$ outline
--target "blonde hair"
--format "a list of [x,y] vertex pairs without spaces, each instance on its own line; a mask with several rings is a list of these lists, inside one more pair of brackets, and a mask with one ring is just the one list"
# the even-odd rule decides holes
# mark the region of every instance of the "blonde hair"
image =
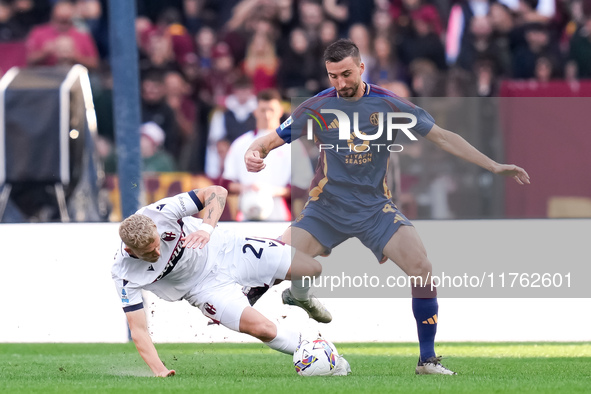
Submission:
[[136,249],[141,249],[155,241],[156,224],[149,217],[139,214],[134,214],[125,219],[120,225],[119,230],[119,234],[122,241],[129,247]]

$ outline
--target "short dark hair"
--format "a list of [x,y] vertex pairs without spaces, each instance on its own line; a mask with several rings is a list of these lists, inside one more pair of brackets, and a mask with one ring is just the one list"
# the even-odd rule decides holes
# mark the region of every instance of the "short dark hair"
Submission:
[[233,89],[249,89],[253,87],[253,83],[251,79],[248,77],[244,75],[240,75],[233,84]]
[[269,88],[271,89],[265,89],[261,91],[257,94],[257,101],[269,101],[276,100],[281,101],[282,99],[281,95],[277,89]]
[[356,44],[352,41],[348,39],[340,39],[327,47],[324,53],[324,61],[327,62],[336,63],[341,61],[348,57],[351,57],[355,59],[360,60],[360,53],[358,48]]

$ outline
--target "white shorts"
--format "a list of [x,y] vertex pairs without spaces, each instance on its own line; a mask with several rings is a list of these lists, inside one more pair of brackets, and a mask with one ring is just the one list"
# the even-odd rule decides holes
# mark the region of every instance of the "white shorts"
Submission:
[[258,287],[263,286],[272,286],[277,279],[284,280],[291,264],[292,254],[292,247],[277,241],[266,238],[250,237],[236,237],[232,250],[224,255],[219,263],[216,271],[211,273],[183,297],[192,305],[198,307],[204,315],[221,324],[235,331],[239,331],[240,318],[244,309],[250,306],[247,298],[242,291],[242,286]]

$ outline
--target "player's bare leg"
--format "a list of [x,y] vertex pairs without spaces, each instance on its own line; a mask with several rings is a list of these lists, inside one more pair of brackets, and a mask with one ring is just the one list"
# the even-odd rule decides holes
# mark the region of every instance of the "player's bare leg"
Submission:
[[293,355],[300,342],[300,337],[299,333],[290,330],[286,327],[282,326],[278,326],[252,307],[246,307],[240,316],[239,331],[250,335],[260,340],[273,349],[284,353]]
[[[312,263],[307,259],[311,259],[319,265],[314,265],[316,276],[319,276],[321,272],[321,264],[312,258],[324,253],[324,247],[309,233],[301,228],[293,227],[289,227],[282,236],[282,241],[294,247],[297,251],[292,262],[292,267],[294,274],[301,270],[301,265],[309,266]],[[303,280],[294,275],[293,276],[290,289],[286,289],[282,294],[282,300],[284,304],[298,306],[305,310],[312,319],[322,323],[328,323],[333,320],[330,313],[315,296],[309,294],[310,284],[310,280]]]
[[413,313],[417,322],[417,328],[421,352],[418,364],[415,370],[416,374],[438,374],[453,375],[457,374],[441,365],[440,358],[435,355],[434,342],[437,328],[438,314],[437,291],[431,285],[432,265],[427,256],[425,248],[415,228],[411,226],[401,226],[389,241],[383,251],[384,255],[393,261],[408,275],[414,278],[414,284],[412,288],[413,306]]

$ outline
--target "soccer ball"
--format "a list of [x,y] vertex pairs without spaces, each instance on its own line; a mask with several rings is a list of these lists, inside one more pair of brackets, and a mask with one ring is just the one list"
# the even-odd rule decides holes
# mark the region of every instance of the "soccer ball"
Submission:
[[297,373],[302,376],[324,376],[331,375],[336,366],[336,361],[339,356],[336,347],[329,341],[319,338],[313,341],[303,340],[293,355],[294,366]]

